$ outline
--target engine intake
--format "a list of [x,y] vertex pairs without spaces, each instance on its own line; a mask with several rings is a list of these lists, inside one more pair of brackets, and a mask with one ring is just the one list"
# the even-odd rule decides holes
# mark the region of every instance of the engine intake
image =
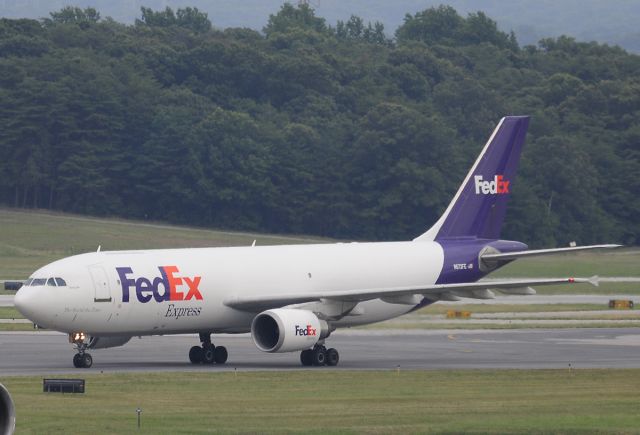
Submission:
[[255,344],[259,349],[265,352],[285,352],[305,350],[311,348],[320,340],[328,337],[331,331],[327,322],[318,318],[313,312],[306,310],[284,308],[264,311],[255,317],[251,326],[252,337]]

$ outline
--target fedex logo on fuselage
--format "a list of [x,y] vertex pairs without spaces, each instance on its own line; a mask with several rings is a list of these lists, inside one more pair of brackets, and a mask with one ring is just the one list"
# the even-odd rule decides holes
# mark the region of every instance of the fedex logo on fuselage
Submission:
[[198,300],[203,300],[199,287],[202,276],[187,277],[179,276],[179,270],[177,266],[162,266],[157,268],[161,275],[152,279],[144,277],[128,277],[133,274],[133,270],[129,267],[115,267],[119,276],[122,289],[122,302],[129,302],[131,289],[134,288],[136,296],[139,302],[144,303],[149,302],[153,297],[157,302],[170,301],[185,301],[193,299]]
[[491,181],[484,180],[482,175],[474,175],[475,185],[475,194],[508,194],[510,181],[504,179],[503,175],[495,175],[493,180]]

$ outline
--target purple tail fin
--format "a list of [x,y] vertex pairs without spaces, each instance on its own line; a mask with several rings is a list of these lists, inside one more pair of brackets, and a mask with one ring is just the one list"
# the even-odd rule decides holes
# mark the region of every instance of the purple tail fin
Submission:
[[473,237],[493,239],[499,239],[508,201],[516,174],[520,156],[529,122],[529,116],[507,116],[501,120],[443,215],[428,231],[414,240],[418,241],[462,237]]

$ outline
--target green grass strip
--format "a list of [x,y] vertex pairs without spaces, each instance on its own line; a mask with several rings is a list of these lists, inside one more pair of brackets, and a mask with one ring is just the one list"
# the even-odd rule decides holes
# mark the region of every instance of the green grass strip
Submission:
[[[307,370],[276,372],[217,372],[213,367],[211,372],[147,374],[82,374],[86,381],[86,394],[43,394],[41,377],[16,377],[0,379],[11,391],[17,410],[17,434],[49,433],[103,434],[116,433],[183,434],[206,433],[403,433],[434,432],[457,433],[637,433],[640,422],[638,407],[640,400],[640,370],[474,370],[452,371],[359,371]],[[142,429],[137,431],[135,409],[142,408]]]

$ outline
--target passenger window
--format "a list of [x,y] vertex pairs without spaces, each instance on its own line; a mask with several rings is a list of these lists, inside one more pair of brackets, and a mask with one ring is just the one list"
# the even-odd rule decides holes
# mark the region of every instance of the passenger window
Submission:
[[50,286],[56,286],[56,284],[54,278],[49,278],[47,281],[47,285]]
[[66,282],[62,278],[56,277],[55,280],[58,286],[67,286]]
[[46,279],[33,279],[32,283],[31,281],[31,286],[41,286],[45,284],[46,283]]

